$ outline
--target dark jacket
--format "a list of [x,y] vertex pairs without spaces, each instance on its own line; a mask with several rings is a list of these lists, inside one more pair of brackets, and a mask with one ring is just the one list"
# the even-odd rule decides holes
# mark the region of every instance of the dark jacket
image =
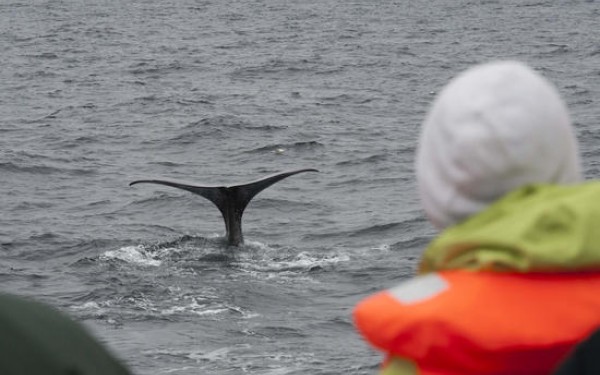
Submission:
[[11,375],[130,375],[129,370],[113,356],[80,325],[53,308],[37,302],[10,295],[0,294],[0,374]]
[[600,374],[600,329],[597,330],[585,340],[576,347],[575,349],[559,367],[553,375],[596,375]]

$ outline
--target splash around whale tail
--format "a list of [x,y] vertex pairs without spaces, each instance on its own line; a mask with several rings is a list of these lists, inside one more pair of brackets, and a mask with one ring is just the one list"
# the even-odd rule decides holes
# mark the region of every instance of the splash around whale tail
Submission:
[[221,213],[225,222],[227,242],[229,246],[238,246],[243,243],[243,238],[241,222],[244,210],[253,197],[263,190],[281,180],[293,175],[305,172],[318,172],[318,169],[308,168],[277,173],[248,183],[226,186],[206,186],[184,183],[175,181],[152,179],[136,180],[130,183],[129,186],[142,183],[150,183],[163,185],[185,190],[201,196],[209,200],[215,204]]

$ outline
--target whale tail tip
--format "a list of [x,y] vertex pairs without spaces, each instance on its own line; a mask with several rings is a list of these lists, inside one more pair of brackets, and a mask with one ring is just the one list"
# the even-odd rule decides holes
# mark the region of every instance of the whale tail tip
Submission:
[[243,244],[242,224],[241,226],[243,213],[247,205],[258,193],[279,181],[293,175],[305,172],[319,172],[317,169],[311,168],[300,169],[277,173],[251,182],[226,186],[210,186],[191,184],[168,180],[156,179],[150,179],[136,180],[129,183],[129,187],[140,183],[148,183],[164,185],[188,191],[201,196],[209,200],[215,204],[221,213],[225,222],[227,243],[230,246],[238,246]]

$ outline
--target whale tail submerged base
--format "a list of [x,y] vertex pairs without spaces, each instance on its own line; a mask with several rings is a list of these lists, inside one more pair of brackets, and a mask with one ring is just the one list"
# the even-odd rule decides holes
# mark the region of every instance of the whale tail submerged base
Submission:
[[206,186],[184,183],[175,181],[151,179],[147,180],[137,180],[130,183],[129,186],[141,183],[150,183],[163,185],[185,190],[201,196],[209,200],[215,204],[221,213],[225,222],[227,242],[229,246],[238,246],[243,243],[242,227],[241,223],[244,210],[253,197],[263,190],[281,180],[293,175],[304,172],[318,172],[318,170],[310,168],[306,168],[274,174],[252,182],[228,186]]

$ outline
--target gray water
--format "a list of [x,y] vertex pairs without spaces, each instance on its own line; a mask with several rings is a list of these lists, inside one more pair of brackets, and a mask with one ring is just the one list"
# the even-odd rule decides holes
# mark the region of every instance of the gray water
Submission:
[[[422,214],[415,192],[413,157],[420,123],[435,93],[456,73],[475,63],[501,58],[524,60],[556,83],[569,105],[581,144],[587,178],[600,176],[600,107],[600,6],[594,1],[352,1],[99,0],[5,1],[0,6],[0,233],[2,290],[43,300],[83,322],[138,374],[373,374],[381,357],[354,333],[350,316],[353,305],[363,297],[412,276],[421,250],[435,233]],[[305,167],[321,170],[291,177],[262,192],[250,204],[244,217],[245,246],[235,250],[223,245],[223,220],[211,202],[185,192],[154,185],[127,186],[133,179],[157,177],[220,185],[248,181],[279,171]]]

